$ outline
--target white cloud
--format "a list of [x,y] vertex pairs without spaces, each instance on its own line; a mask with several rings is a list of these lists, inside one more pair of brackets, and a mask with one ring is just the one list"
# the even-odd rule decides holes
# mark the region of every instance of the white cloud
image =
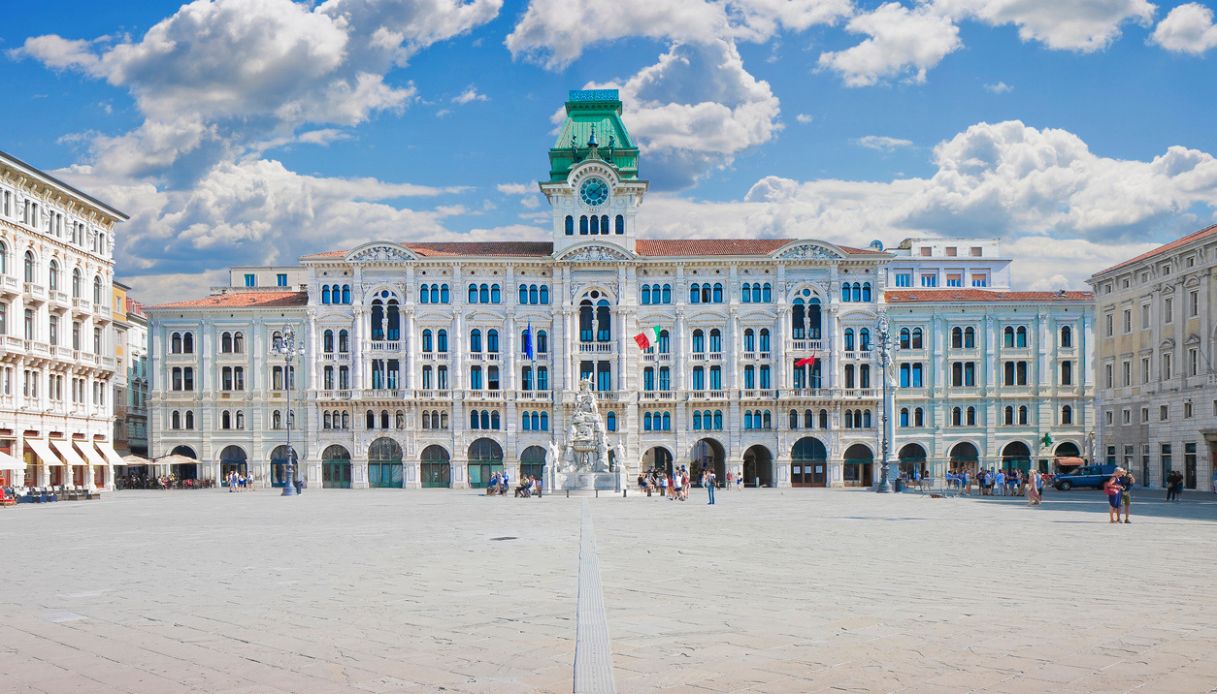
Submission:
[[[593,83],[588,87],[618,87],[623,100],[631,104],[628,123],[632,134],[647,151],[649,177],[658,189],[685,187],[692,184],[698,177],[730,163],[737,152],[770,141],[779,129],[780,104],[767,82],[758,80],[745,69],[735,44],[725,40],[715,40],[705,43],[676,43],[653,65],[645,68],[622,83]],[[564,114],[557,112],[554,119],[559,122]]]
[[805,125],[810,124],[813,120],[813,116],[809,114],[798,113],[795,118],[798,123]]
[[1155,6],[1146,0],[934,0],[934,4],[942,11],[958,19],[975,19],[993,26],[1010,24],[1018,27],[1019,36],[1024,42],[1037,41],[1052,49],[1085,52],[1100,51],[1121,35],[1120,26],[1129,20],[1147,25],[1152,19]]
[[999,81],[995,83],[988,83],[983,86],[985,90],[995,94],[1003,94],[1011,92],[1015,89],[1012,86],[1007,84],[1003,81]]
[[1031,128],[1018,121],[974,125],[934,148],[935,174],[926,178],[905,178],[884,182],[821,180],[802,181],[772,176],[757,181],[740,202],[701,202],[665,194],[650,195],[639,223],[643,234],[672,237],[808,237],[857,246],[878,238],[890,245],[914,235],[1003,237],[1003,251],[1017,258],[1015,281],[1022,287],[1054,289],[1064,284],[1079,289],[1091,273],[1156,246],[1153,241],[1167,239],[1206,224],[1202,214],[1217,222],[1217,162],[1211,154],[1174,146],[1149,161],[1111,159],[1093,154],[1078,136],[1061,130]]
[[507,195],[526,195],[536,192],[536,186],[526,183],[504,183],[496,185],[496,189],[501,193]]
[[481,102],[485,102],[489,100],[487,96],[478,92],[475,86],[471,85],[459,94],[451,99],[452,103],[463,105],[476,101]]
[[1186,3],[1174,8],[1156,27],[1150,40],[1154,43],[1169,51],[1199,55],[1217,47],[1217,27],[1214,23],[1214,15],[1212,9],[1198,3]]
[[870,37],[853,47],[841,51],[821,53],[818,63],[820,67],[839,72],[846,85],[856,87],[873,85],[881,81],[902,76],[915,83],[924,83],[928,70],[938,64],[944,57],[962,46],[958,28],[950,18],[936,12],[934,5],[923,5],[910,9],[896,2],[888,2],[870,12],[856,15],[845,25],[848,31]]
[[1023,42],[1037,41],[1052,49],[1088,52],[1100,51],[1120,36],[1122,24],[1131,21],[1146,25],[1152,20],[1155,6],[1145,0],[919,0],[912,8],[897,2],[887,2],[871,11],[855,15],[846,25],[847,31],[868,35],[867,39],[848,49],[820,54],[819,67],[840,73],[847,86],[868,86],[902,77],[914,83],[924,83],[928,70],[938,65],[944,57],[962,47],[958,24],[969,19],[992,26],[1015,25]]
[[858,146],[879,151],[890,152],[902,148],[910,147],[914,144],[911,140],[896,138],[888,136],[869,135],[858,138],[855,142]]
[[183,177],[185,170],[166,171],[171,165],[189,157],[191,174],[200,175],[212,165],[252,144],[276,140],[291,141],[290,134],[306,124],[354,126],[378,113],[400,111],[416,96],[414,85],[388,84],[386,73],[428,45],[466,32],[496,16],[502,0],[420,0],[411,2],[375,3],[365,0],[331,0],[317,7],[288,0],[195,0],[161,21],[137,39],[82,41],[51,35],[28,38],[12,55],[31,57],[55,69],[75,69],[130,91],[146,121],[125,135],[98,137],[92,157],[97,166],[109,167],[114,160],[116,172]]

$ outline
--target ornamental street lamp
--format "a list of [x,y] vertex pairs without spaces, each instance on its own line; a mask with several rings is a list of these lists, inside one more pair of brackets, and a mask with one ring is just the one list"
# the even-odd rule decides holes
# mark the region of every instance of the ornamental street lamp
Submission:
[[881,422],[882,427],[881,438],[881,453],[880,480],[874,491],[880,493],[890,493],[892,489],[889,479],[890,471],[889,460],[891,447],[894,443],[894,432],[891,426],[894,422],[891,417],[894,397],[894,384],[889,384],[892,356],[890,350],[890,325],[886,313],[880,313],[877,338],[880,353],[883,402]]
[[295,456],[292,447],[291,434],[293,419],[291,407],[291,395],[294,378],[292,377],[293,363],[296,357],[304,355],[304,347],[296,345],[293,328],[289,325],[284,328],[281,338],[272,345],[271,355],[284,357],[284,384],[287,394],[287,413],[286,417],[287,445],[287,460],[285,474],[285,483],[281,496],[293,496],[297,494],[294,485],[294,462]]

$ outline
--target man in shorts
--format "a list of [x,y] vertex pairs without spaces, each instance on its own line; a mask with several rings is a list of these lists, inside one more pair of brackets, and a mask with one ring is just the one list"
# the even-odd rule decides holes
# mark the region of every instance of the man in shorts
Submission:
[[1125,472],[1118,478],[1118,483],[1121,489],[1121,503],[1123,511],[1124,524],[1130,523],[1129,517],[1131,501],[1131,493],[1136,481],[1134,476],[1130,470]]

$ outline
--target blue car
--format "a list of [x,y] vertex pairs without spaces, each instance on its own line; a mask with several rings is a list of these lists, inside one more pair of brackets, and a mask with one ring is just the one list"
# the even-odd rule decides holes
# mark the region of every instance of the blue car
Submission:
[[1116,465],[1092,465],[1079,468],[1073,472],[1066,474],[1056,474],[1053,485],[1057,490],[1064,491],[1077,487],[1102,488],[1103,484],[1113,475],[1116,468]]

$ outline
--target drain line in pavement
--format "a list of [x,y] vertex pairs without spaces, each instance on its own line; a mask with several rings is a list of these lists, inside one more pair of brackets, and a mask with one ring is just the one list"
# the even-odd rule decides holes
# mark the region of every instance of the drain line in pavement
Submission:
[[613,679],[612,652],[594,531],[588,503],[585,499],[582,503],[581,516],[576,631],[576,645],[574,662],[573,687],[574,694],[611,694],[616,691]]

